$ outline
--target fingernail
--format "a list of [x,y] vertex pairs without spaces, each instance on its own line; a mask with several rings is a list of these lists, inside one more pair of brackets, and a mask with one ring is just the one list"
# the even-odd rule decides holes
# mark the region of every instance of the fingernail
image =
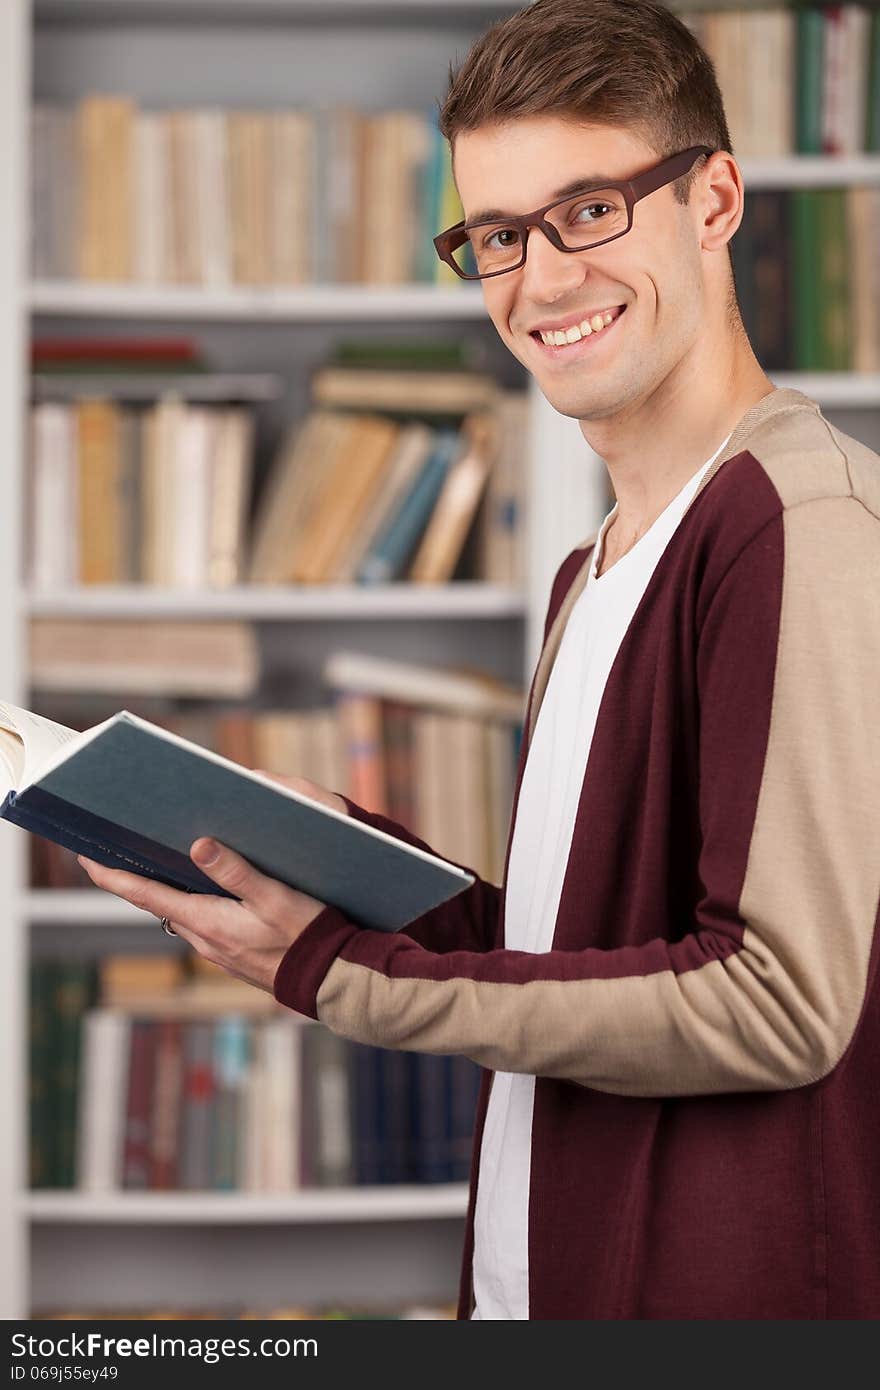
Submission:
[[192,856],[198,863],[208,867],[213,864],[220,858],[220,851],[217,843],[209,838],[199,842],[197,847],[193,849]]

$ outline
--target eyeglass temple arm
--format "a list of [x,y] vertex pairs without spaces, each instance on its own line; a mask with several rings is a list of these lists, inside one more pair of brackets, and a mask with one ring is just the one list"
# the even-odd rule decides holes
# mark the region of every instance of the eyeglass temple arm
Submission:
[[630,181],[631,186],[640,200],[660,187],[681,177],[691,169],[698,156],[714,154],[712,147],[698,146],[682,152],[678,155]]

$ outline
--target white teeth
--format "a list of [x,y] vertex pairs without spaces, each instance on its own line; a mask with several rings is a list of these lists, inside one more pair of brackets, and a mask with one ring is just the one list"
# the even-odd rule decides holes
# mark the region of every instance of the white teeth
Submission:
[[605,311],[604,314],[594,314],[591,319],[586,319],[578,325],[574,325],[566,330],[540,330],[540,336],[545,345],[552,346],[560,346],[574,343],[597,332],[615,320],[612,311]]

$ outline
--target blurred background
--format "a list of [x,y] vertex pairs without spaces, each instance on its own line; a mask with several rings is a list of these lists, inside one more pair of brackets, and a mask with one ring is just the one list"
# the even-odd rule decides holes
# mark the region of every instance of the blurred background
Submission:
[[[449,71],[488,24],[519,6],[474,0],[5,0],[0,17],[0,468],[0,698],[83,730],[124,707],[248,766],[306,775],[408,825],[446,856],[501,881],[522,707],[555,567],[611,506],[602,463],[586,450],[576,422],[556,416],[496,338],[476,286],[462,283],[435,258],[430,238],[461,215],[435,114]],[[69,852],[0,824],[0,890],[8,943],[0,1021],[4,1079],[0,1133],[0,1316],[451,1316],[456,1295],[479,1068],[465,1059],[419,1057],[350,1045],[207,965],[141,913],[94,889]],[[711,8],[679,4],[715,62],[748,195],[733,246],[737,293],[755,351],[773,381],[807,391],[841,429],[880,450],[880,11],[867,5]]]

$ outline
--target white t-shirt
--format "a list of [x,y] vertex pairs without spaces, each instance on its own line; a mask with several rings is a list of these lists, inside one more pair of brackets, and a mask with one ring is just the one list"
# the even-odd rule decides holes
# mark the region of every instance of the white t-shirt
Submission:
[[[505,947],[539,954],[551,950],[560,897],[595,724],[606,681],[620,645],[656,567],[702,479],[727,442],[726,438],[708,461],[696,472],[643,536],[599,579],[595,572],[616,506],[604,520],[592,557],[588,581],[573,607],[544,694],[524,771],[512,841],[505,900]],[[531,1075],[495,1072],[482,1136],[475,1218],[473,1272],[476,1319],[529,1319],[528,1227],[531,1137],[535,1077]]]

